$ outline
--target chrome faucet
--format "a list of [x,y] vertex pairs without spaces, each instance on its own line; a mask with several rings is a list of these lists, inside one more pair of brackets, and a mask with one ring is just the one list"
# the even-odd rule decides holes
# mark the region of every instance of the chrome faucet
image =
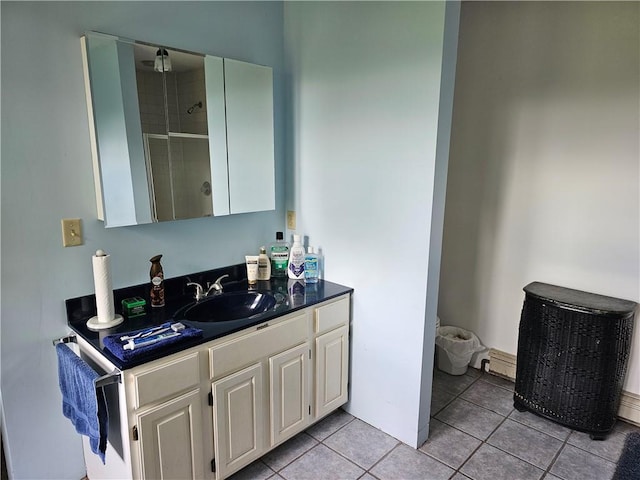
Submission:
[[191,282],[187,283],[187,286],[196,286],[195,298],[197,302],[205,298],[207,298],[212,291],[215,291],[215,294],[221,294],[223,290],[223,287],[221,283],[222,279],[229,277],[230,275],[226,274],[221,276],[212,284],[208,284],[208,287],[206,291],[204,289],[200,284],[195,282]]
[[226,274],[221,276],[212,284],[208,285],[207,295],[211,292],[212,288],[214,290],[216,294],[222,293],[223,289],[223,287],[221,283],[222,279],[229,277],[229,276],[230,275]]

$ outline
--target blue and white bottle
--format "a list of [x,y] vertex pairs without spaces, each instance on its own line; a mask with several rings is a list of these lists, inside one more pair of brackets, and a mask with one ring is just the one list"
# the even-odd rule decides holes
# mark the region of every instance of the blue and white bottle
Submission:
[[305,256],[305,251],[301,241],[301,236],[297,234],[293,234],[293,244],[290,250],[288,266],[287,270],[289,279],[297,279],[304,280]]
[[308,246],[308,252],[305,256],[305,264],[304,273],[305,283],[317,283],[319,276],[319,258],[313,246]]

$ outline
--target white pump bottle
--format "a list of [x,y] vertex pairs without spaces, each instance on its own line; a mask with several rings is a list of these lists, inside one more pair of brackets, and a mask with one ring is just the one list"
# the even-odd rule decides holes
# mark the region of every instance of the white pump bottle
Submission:
[[304,279],[305,250],[301,242],[301,236],[297,234],[293,234],[293,244],[290,251],[288,266],[287,270],[289,279]]

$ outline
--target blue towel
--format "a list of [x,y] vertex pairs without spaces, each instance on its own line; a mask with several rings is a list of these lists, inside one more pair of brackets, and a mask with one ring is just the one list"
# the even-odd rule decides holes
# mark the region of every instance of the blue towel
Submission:
[[88,364],[77,355],[65,344],[59,342],[56,346],[58,361],[59,382],[63,403],[63,414],[70,419],[78,433],[88,436],[90,441],[90,445],[93,452],[98,455],[104,464],[107,441],[108,417],[105,397],[102,388],[96,388],[95,381],[99,376]]
[[135,335],[138,331],[122,333],[106,336],[103,340],[103,344],[105,348],[122,361],[126,362],[139,357],[164,348],[170,345],[184,341],[185,339],[201,337],[203,333],[201,329],[191,327],[187,327],[180,331],[180,335],[163,339],[159,342],[153,344],[137,347],[133,350],[123,350],[128,341],[121,341],[120,337],[127,335]]

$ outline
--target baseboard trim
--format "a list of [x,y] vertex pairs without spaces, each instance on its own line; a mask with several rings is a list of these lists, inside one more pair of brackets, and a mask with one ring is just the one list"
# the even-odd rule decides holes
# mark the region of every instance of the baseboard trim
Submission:
[[490,349],[489,354],[489,368],[490,372],[514,381],[516,376],[516,356],[511,354],[494,349]]
[[620,404],[618,412],[618,416],[622,419],[638,426],[640,426],[640,395],[629,392],[623,390],[621,395]]
[[[490,373],[515,381],[516,371],[516,356],[505,352],[494,349],[490,349],[489,354],[489,369]],[[620,404],[618,412],[618,417],[627,422],[640,426],[640,395],[629,392],[623,390],[621,394]]]

